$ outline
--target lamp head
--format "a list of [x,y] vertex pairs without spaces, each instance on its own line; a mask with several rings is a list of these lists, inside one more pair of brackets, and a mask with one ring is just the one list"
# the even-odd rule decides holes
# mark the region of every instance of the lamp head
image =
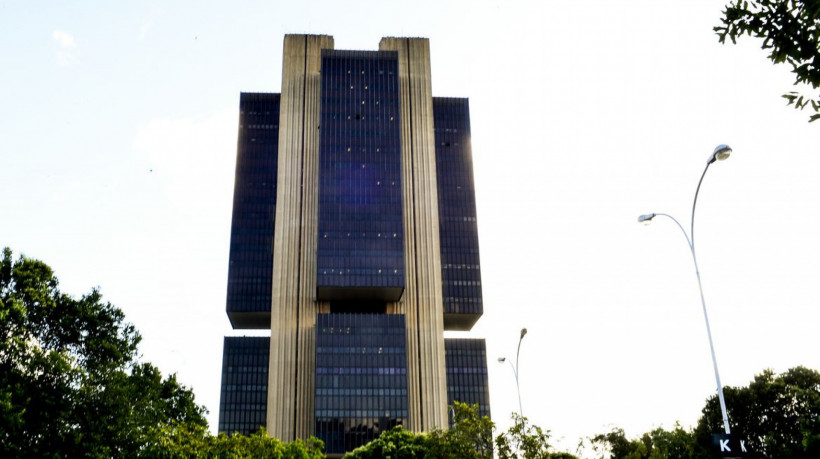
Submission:
[[500,357],[497,359],[499,363],[504,363],[506,360],[506,358],[504,357]]
[[527,334],[527,330],[526,328],[522,328],[520,334],[520,339],[524,339],[522,338]]
[[650,213],[652,214],[644,214],[639,216],[638,218],[638,222],[643,224],[648,225],[651,221],[656,215],[655,213]]
[[731,155],[732,151],[731,147],[725,144],[721,144],[716,147],[713,152],[708,162],[710,164],[717,160],[721,160],[721,161],[726,159]]

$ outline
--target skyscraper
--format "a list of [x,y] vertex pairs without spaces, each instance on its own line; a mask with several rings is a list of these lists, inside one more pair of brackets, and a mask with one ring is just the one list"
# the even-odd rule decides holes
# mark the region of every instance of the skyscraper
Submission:
[[225,337],[219,430],[249,432],[264,424],[271,435],[287,440],[315,435],[325,441],[328,453],[342,452],[375,438],[383,430],[399,424],[417,432],[448,425],[447,404],[455,400],[479,404],[482,414],[489,414],[485,349],[483,339],[444,339],[443,330],[469,330],[483,313],[467,99],[435,98],[431,95],[429,41],[421,38],[382,38],[378,51],[334,50],[332,36],[286,35],[281,94],[242,93],[241,100],[226,310],[234,329],[270,329],[270,337]]

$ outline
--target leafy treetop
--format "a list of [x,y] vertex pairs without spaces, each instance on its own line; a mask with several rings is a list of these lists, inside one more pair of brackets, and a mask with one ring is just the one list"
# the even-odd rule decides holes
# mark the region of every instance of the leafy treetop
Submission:
[[13,261],[11,249],[5,248],[0,259],[0,457],[139,457],[147,445],[156,442],[160,426],[182,423],[206,428],[205,409],[195,403],[193,393],[179,383],[174,375],[164,379],[155,366],[135,361],[140,336],[133,326],[125,322],[122,310],[103,300],[100,292],[95,289],[77,299],[60,291],[58,280],[49,266],[42,262],[22,256]]
[[747,35],[763,39],[762,49],[770,51],[767,57],[775,64],[787,63],[795,77],[794,85],[808,85],[815,93],[812,97],[793,91],[783,95],[791,105],[800,110],[808,106],[816,113],[810,116],[810,122],[820,119],[820,97],[817,93],[820,86],[820,0],[736,0],[726,5],[720,25],[713,28],[723,44],[728,36],[734,44],[739,36]]

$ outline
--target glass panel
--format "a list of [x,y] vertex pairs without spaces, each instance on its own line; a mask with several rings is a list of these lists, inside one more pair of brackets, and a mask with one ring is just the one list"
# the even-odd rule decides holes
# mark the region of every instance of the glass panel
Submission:
[[[406,425],[408,415],[406,370],[405,319],[403,315],[367,314],[346,314],[321,314],[317,316],[316,335],[316,392],[315,405],[316,435],[325,442],[325,451],[329,453],[343,453],[374,439],[384,430],[397,425]],[[328,379],[322,375],[334,375]]]

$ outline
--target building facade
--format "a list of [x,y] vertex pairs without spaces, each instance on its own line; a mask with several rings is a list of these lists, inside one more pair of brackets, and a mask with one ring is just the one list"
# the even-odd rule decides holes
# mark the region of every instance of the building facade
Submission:
[[483,313],[467,99],[435,98],[431,95],[429,41],[421,38],[383,38],[377,51],[334,50],[332,36],[290,35],[285,37],[281,94],[243,93],[241,98],[226,310],[234,329],[270,329],[270,338],[232,337],[225,338],[219,430],[253,432],[262,424],[271,435],[287,441],[315,435],[325,441],[328,453],[343,452],[373,439],[383,430],[398,424],[417,432],[448,425],[448,404],[455,400],[479,404],[483,415],[489,412],[484,340],[444,340],[444,330],[469,330]]

